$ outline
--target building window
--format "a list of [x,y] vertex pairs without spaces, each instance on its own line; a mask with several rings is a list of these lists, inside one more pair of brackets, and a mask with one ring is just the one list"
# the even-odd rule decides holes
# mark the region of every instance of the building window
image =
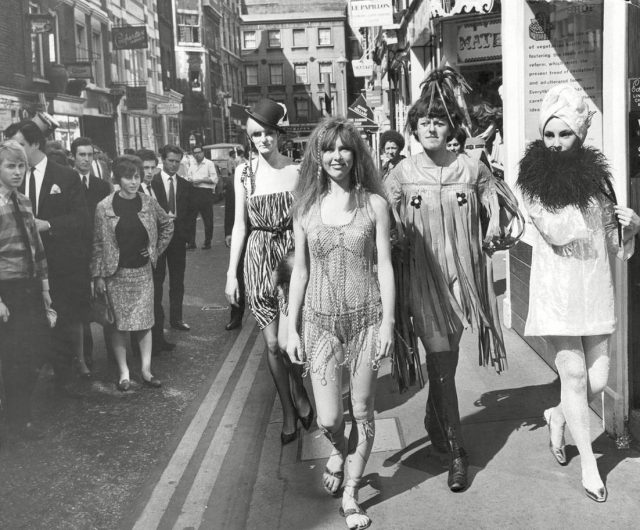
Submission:
[[178,43],[200,43],[199,15],[191,13],[177,12],[178,38]]
[[245,69],[246,85],[254,86],[258,85],[258,65],[245,65]]
[[269,66],[270,72],[270,85],[284,85],[283,78],[283,64],[272,64]]
[[324,94],[319,97],[320,108],[322,116],[330,115],[336,111],[335,102],[335,98],[332,93],[330,100],[330,107],[331,108],[327,109]]
[[[43,39],[42,35],[31,34],[31,52],[32,72],[35,77],[44,78],[44,58]],[[31,3],[29,5],[29,13],[35,14],[40,12],[39,6]]]
[[307,64],[295,64],[294,67],[295,79],[295,83],[300,84],[308,84],[307,68]]
[[254,49],[257,47],[256,36],[256,31],[243,31],[243,49]]
[[318,28],[318,46],[332,46],[331,32],[331,28]]
[[325,79],[325,74],[329,75],[330,82],[333,82],[333,68],[331,63],[319,63],[320,82],[323,83]]
[[76,61],[88,61],[88,51],[86,29],[82,24],[76,24]]
[[269,30],[268,33],[268,47],[271,48],[281,48],[281,39],[280,30]]
[[102,34],[94,32],[92,35],[93,68],[93,73],[96,85],[100,86],[104,86],[105,81],[104,76],[104,65],[102,53],[103,49],[102,44]]
[[307,47],[308,43],[307,42],[306,33],[306,29],[293,29],[293,47]]
[[296,116],[299,123],[308,122],[309,108],[308,99],[295,99],[295,106]]

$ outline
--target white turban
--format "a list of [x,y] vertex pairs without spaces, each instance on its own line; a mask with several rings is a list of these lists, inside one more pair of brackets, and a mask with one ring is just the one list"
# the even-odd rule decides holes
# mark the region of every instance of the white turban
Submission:
[[550,119],[554,117],[558,118],[564,122],[575,134],[582,142],[586,137],[588,128],[590,124],[591,114],[582,94],[569,84],[561,84],[553,87],[548,91],[542,103],[539,116],[539,130],[542,137],[543,135],[545,126]]

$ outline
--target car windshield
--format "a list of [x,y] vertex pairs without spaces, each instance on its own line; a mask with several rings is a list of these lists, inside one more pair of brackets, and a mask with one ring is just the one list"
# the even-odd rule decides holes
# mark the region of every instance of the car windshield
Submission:
[[210,154],[212,160],[220,160],[227,159],[229,158],[229,154],[230,148],[228,147],[224,147],[226,148],[212,148],[210,152],[211,152],[211,156]]

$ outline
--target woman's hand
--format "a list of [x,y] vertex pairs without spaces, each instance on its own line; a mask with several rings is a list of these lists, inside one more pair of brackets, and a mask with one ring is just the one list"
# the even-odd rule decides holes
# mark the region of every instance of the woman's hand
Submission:
[[236,277],[228,277],[225,288],[225,295],[227,300],[231,305],[235,306],[239,306],[239,289],[238,282]]
[[380,348],[374,360],[375,364],[379,364],[383,358],[388,357],[391,353],[394,342],[394,322],[384,321],[380,324],[379,337]]
[[632,236],[637,234],[640,230],[640,217],[633,209],[616,205],[615,210],[616,216],[619,222],[626,231]]
[[9,320],[10,314],[10,312],[8,308],[4,303],[0,301],[0,320],[5,323]]
[[144,248],[140,250],[140,255],[145,258],[149,258],[150,256],[149,251],[147,247]]
[[300,335],[296,332],[290,332],[288,336],[287,342],[287,346],[286,350],[290,360],[294,364],[301,365],[305,363],[306,357],[302,349]]
[[103,295],[106,291],[106,285],[104,279],[101,277],[96,277],[93,282],[94,292],[94,296],[97,295]]

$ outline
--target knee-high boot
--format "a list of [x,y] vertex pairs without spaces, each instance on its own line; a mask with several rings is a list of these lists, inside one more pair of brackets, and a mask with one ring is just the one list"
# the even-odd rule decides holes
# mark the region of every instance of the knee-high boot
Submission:
[[[431,405],[427,402],[427,415],[430,420],[430,424],[440,428],[433,431],[444,436],[450,457],[450,465],[448,479],[449,488],[453,491],[461,491],[467,487],[467,456],[463,446],[463,442],[455,381],[455,376],[459,355],[458,350],[432,353],[427,356],[427,362],[431,356],[431,362],[427,365],[433,375],[429,375],[430,384],[434,390],[431,396]],[[435,425],[431,418],[436,417]]]

